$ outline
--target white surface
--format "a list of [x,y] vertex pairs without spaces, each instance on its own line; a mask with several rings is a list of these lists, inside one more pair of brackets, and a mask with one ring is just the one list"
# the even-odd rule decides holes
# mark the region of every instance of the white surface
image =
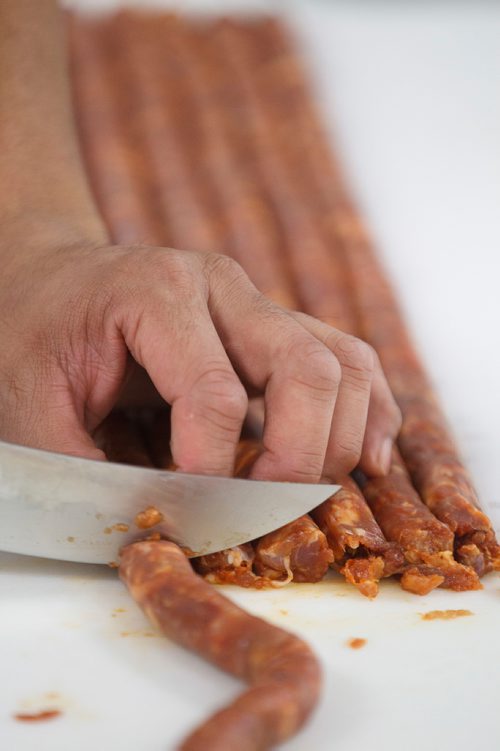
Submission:
[[[500,523],[497,427],[500,423],[499,346],[500,197],[500,5],[483,3],[287,2],[286,8],[308,52],[325,109],[335,123],[351,182],[392,274],[428,368],[433,375],[464,454],[483,498]],[[3,679],[0,683],[0,747],[17,751],[86,751],[90,749],[158,751],[173,748],[184,732],[235,694],[239,684],[162,639],[145,635],[154,633],[110,570],[0,555],[0,655]],[[297,585],[275,593],[226,590],[246,607],[304,635],[323,659],[326,683],[322,707],[304,732],[282,748],[291,751],[352,751],[361,749],[466,751],[500,747],[500,582],[497,574],[488,576],[484,592],[457,594],[438,591],[421,600],[384,581],[379,599],[370,603],[336,579],[316,585]],[[62,718],[43,724],[26,725],[12,721],[11,712],[44,705],[61,707]],[[469,608],[475,615],[447,622],[421,620],[419,612],[448,608]],[[367,637],[367,645],[357,652],[345,646],[347,638]]]

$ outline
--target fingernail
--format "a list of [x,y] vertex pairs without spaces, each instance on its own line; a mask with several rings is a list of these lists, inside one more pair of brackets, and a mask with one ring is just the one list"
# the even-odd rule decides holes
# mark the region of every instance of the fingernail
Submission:
[[384,474],[387,474],[390,470],[392,460],[393,438],[387,438],[382,441],[379,453],[379,464],[380,468]]

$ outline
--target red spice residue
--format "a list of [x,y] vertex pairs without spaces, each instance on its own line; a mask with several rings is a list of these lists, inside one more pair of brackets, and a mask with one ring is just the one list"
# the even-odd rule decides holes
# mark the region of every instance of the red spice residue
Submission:
[[54,719],[62,714],[61,710],[55,709],[49,709],[47,710],[42,710],[37,712],[29,713],[18,713],[14,714],[14,718],[19,721],[26,722],[35,722],[49,720]]
[[365,646],[367,642],[366,638],[361,638],[357,637],[355,638],[351,638],[347,643],[348,646],[353,649],[359,649]]
[[467,609],[460,609],[454,610],[451,609],[447,610],[436,610],[421,614],[421,618],[424,620],[434,620],[438,619],[445,620],[449,620],[454,619],[460,617],[473,615],[473,612]]

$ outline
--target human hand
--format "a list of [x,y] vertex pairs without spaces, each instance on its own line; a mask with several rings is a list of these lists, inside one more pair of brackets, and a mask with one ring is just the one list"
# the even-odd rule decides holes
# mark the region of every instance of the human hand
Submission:
[[117,401],[134,363],[144,367],[161,397],[171,405],[172,455],[181,471],[222,475],[231,474],[236,447],[247,408],[247,393],[264,393],[266,410],[263,452],[252,471],[254,477],[314,482],[323,477],[338,478],[358,465],[368,474],[381,474],[388,470],[391,446],[400,426],[400,416],[374,353],[368,345],[307,316],[286,311],[260,295],[237,264],[224,256],[150,247],[95,246],[83,244],[57,245],[52,242],[32,253],[25,239],[10,243],[0,284],[0,349],[3,358],[0,373],[0,439],[89,458],[105,458],[92,441],[91,434]]

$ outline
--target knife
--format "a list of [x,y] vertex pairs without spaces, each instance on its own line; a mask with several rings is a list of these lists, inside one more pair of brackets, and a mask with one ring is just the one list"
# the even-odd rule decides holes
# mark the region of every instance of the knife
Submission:
[[[189,556],[206,554],[247,542],[282,526],[314,508],[338,490],[338,485],[272,482],[194,475],[83,459],[7,443],[0,441],[0,550],[29,555],[80,562],[113,564],[117,562],[121,547],[152,532],[158,532],[184,547]],[[153,507],[152,519],[162,519],[149,530],[140,529],[136,523],[137,513]]]

